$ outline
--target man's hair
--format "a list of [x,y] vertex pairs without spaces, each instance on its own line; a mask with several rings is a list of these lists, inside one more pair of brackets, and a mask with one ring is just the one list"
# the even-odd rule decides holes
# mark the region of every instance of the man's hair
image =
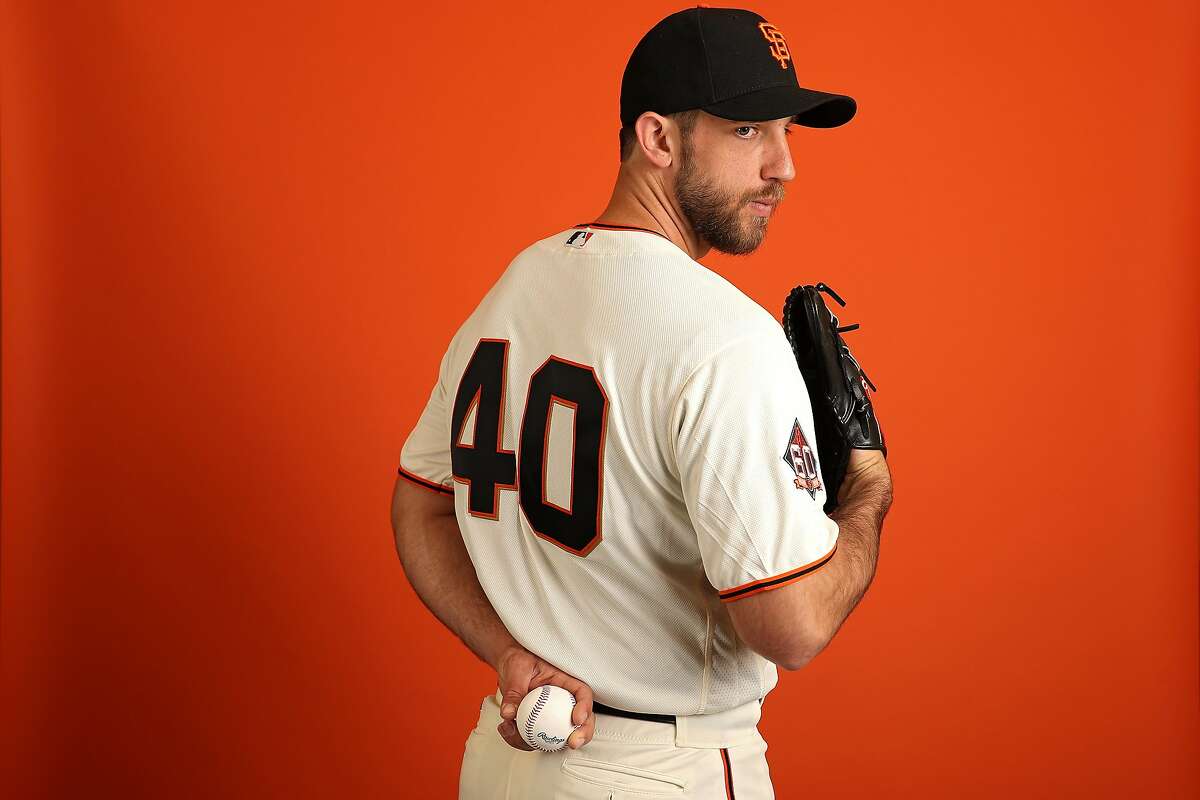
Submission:
[[[697,108],[663,115],[675,121],[678,125],[684,140],[688,140],[700,114],[701,110]],[[633,153],[637,140],[635,131],[633,127],[622,127],[619,132],[620,146],[620,162],[625,162]]]

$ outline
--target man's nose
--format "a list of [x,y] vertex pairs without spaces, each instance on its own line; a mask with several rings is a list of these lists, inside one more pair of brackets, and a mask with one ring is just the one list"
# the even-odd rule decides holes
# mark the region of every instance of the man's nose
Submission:
[[769,149],[767,160],[764,164],[762,177],[766,180],[776,180],[786,182],[795,178],[794,166],[791,157],[790,148],[786,139],[786,135],[781,129],[773,140]]

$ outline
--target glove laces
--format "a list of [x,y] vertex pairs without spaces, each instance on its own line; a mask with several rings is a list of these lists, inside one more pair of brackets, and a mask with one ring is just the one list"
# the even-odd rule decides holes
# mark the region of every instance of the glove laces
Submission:
[[[831,287],[822,282],[817,282],[813,287],[818,291],[824,292],[838,302],[841,306],[845,307],[846,303]],[[835,332],[840,334],[856,330],[861,327],[859,323],[854,323],[846,326],[838,327],[838,320],[836,316],[831,314],[833,320]],[[875,385],[866,374],[856,360],[851,357],[860,373],[873,391],[878,391]]]

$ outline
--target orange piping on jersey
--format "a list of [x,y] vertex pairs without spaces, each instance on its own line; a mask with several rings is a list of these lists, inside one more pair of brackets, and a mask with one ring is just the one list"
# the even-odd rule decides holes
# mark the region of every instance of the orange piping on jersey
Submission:
[[788,585],[812,574],[831,560],[837,549],[836,542],[834,546],[826,555],[815,561],[779,575],[757,580],[735,587],[720,591],[719,596],[722,602],[728,602],[750,596],[765,591]]
[[449,494],[453,495],[453,490],[438,483],[428,480],[406,470],[401,465],[398,470],[399,475],[418,485],[435,492]]
[[727,747],[720,750],[723,764],[726,794],[727,800],[735,800],[732,784],[731,764],[729,760]]
[[594,368],[589,366],[596,380],[596,384],[605,400],[603,407],[597,469],[598,480],[597,489],[597,503],[596,522],[597,536],[593,543],[580,554],[585,556],[602,540],[602,515],[604,492],[604,455],[607,430],[607,413],[611,402]]
[[669,237],[666,236],[660,232],[635,226],[628,226],[597,223],[585,223],[574,226],[576,228],[595,228],[607,230],[633,230],[653,233],[670,241]]

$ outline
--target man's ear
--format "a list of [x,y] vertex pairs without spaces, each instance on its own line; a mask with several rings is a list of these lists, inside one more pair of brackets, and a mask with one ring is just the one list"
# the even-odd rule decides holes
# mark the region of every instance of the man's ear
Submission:
[[[653,112],[644,112],[635,122],[634,128],[637,142],[648,162],[657,167],[667,168],[673,163],[680,140],[677,127],[672,120]],[[673,137],[669,134],[670,130],[675,132]]]

